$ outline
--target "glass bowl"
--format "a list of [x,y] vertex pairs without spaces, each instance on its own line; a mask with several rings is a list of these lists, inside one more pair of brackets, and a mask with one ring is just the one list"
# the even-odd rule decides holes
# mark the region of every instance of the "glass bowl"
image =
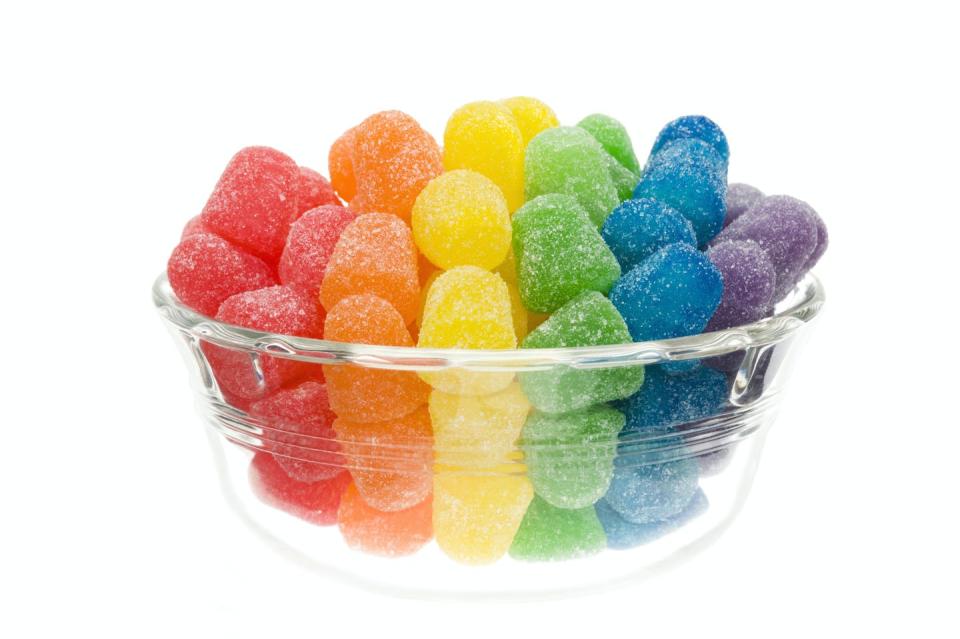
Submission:
[[751,487],[767,428],[774,420],[792,360],[825,299],[819,280],[808,274],[767,318],[749,325],[682,338],[599,347],[488,351],[425,349],[339,343],[265,333],[221,323],[183,306],[162,275],[154,282],[153,300],[186,360],[228,503],[264,541],[306,567],[354,584],[404,595],[511,597],[566,594],[618,585],[649,575],[694,554],[715,539],[736,516]]

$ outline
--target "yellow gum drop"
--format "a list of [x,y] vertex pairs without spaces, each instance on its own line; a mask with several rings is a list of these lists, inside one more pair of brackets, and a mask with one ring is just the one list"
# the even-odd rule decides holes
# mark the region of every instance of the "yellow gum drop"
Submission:
[[524,203],[524,137],[510,109],[502,104],[489,101],[479,101],[462,106],[453,113],[447,123],[444,135],[443,162],[445,170],[469,169],[489,177],[503,192],[511,213]]
[[[424,348],[481,349],[514,349],[517,344],[509,292],[506,284],[500,276],[474,266],[460,266],[440,274],[430,287],[424,305],[422,324],[420,328],[418,346]],[[421,372],[421,377],[434,388],[450,394],[485,395],[507,388],[514,376],[511,372],[480,372],[454,368],[437,372]]]
[[442,551],[456,561],[468,564],[485,564],[494,562],[508,551],[534,493],[531,482],[518,469],[507,466],[490,468],[486,471],[467,471],[437,466],[434,479],[433,524],[435,538]]
[[500,103],[510,109],[521,131],[525,145],[534,137],[545,129],[556,127],[560,124],[556,115],[550,107],[538,99],[524,96],[503,99]]
[[514,382],[504,390],[494,394],[479,397],[454,395],[433,390],[429,399],[429,411],[433,425],[435,458],[437,463],[467,467],[489,467],[522,457],[515,446],[531,407],[519,383]]
[[507,202],[500,188],[488,177],[475,171],[460,169],[447,172],[431,180],[417,198],[412,211],[412,227],[414,239],[421,252],[435,265],[443,269],[466,265],[472,265],[489,270],[503,263],[511,246],[512,230]]

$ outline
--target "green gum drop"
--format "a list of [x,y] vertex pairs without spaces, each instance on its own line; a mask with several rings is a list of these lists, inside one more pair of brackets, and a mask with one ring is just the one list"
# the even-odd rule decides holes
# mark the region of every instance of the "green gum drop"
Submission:
[[624,125],[614,118],[603,114],[592,114],[580,121],[577,126],[585,130],[599,142],[601,146],[625,168],[634,175],[639,176],[641,169],[629,136]]
[[618,190],[609,172],[604,149],[590,133],[578,127],[557,127],[543,131],[532,139],[526,149],[524,169],[526,199],[531,200],[541,195],[559,193],[573,196],[588,214],[596,227],[600,227],[613,208],[619,204]]
[[613,476],[619,433],[625,422],[624,414],[605,404],[558,415],[535,412],[528,417],[521,434],[520,444],[528,470],[528,475],[537,494],[554,507],[569,509],[583,508],[592,505],[606,493]]
[[583,209],[572,196],[559,194],[542,195],[527,202],[513,216],[513,244],[520,296],[526,309],[543,313],[552,312],[584,291],[595,291],[606,294],[620,276],[620,265]]
[[593,507],[577,509],[559,509],[552,506],[536,495],[530,504],[512,543],[510,550],[511,557],[521,560],[536,561],[565,560],[594,554],[606,548],[606,535]]
[[[585,370],[559,366],[543,371],[522,372],[520,379],[527,397],[535,408],[546,413],[563,413],[605,402],[629,397],[639,390],[644,380],[644,368],[639,365],[612,368]],[[522,343],[521,348],[556,348],[624,344],[632,341],[627,325],[617,310],[608,299],[598,292],[588,291],[568,302],[527,336]]]

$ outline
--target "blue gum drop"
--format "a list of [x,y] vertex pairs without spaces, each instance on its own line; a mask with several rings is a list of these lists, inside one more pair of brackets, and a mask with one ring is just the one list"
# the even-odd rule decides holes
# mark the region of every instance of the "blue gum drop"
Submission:
[[672,141],[650,157],[645,171],[633,194],[634,198],[652,198],[669,205],[690,221],[694,228],[699,246],[704,246],[722,230],[726,216],[726,176],[722,160],[713,147],[699,139],[686,138]]
[[726,404],[729,395],[727,378],[724,374],[711,368],[701,367],[688,373],[676,375],[669,374],[660,366],[651,366],[647,368],[645,382],[638,392],[622,402],[619,406],[626,416],[626,422],[620,436],[622,442],[627,442],[633,435],[663,430],[718,414]]
[[654,541],[681,527],[707,510],[710,505],[702,489],[698,489],[689,502],[677,515],[660,521],[641,524],[633,523],[625,519],[603,499],[595,504],[596,513],[605,533],[608,547],[614,549],[628,549]]
[[621,451],[615,459],[613,476],[603,500],[626,521],[636,524],[645,524],[666,520],[679,514],[689,503],[698,487],[699,465],[696,457],[686,456],[681,437],[660,436],[654,439],[647,438],[647,443],[628,452]]
[[601,231],[601,235],[621,265],[622,272],[626,272],[638,265],[662,247],[678,242],[697,246],[696,234],[690,221],[665,203],[649,198],[627,200],[614,209],[605,221]]
[[726,166],[729,161],[729,146],[725,135],[718,125],[709,118],[701,115],[687,115],[678,118],[670,122],[662,128],[655,141],[650,154],[651,158],[670,142],[681,139],[698,139],[710,145],[716,152],[722,161],[724,174],[726,176]]
[[610,292],[609,298],[625,321],[634,341],[660,340],[697,334],[703,330],[718,306],[722,297],[723,285],[721,273],[705,255],[689,244],[675,243],[661,249],[617,280]]

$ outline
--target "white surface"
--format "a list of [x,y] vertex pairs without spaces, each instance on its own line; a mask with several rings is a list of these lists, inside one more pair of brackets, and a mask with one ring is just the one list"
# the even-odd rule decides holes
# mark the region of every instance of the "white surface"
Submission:
[[[230,636],[356,636],[594,633],[598,627],[635,636],[873,635],[880,631],[923,636],[956,634],[957,516],[957,347],[958,119],[955,20],[931,3],[906,3],[896,10],[805,2],[785,11],[765,2],[753,7],[611,4],[596,1],[533,6],[520,2],[414,8],[412,3],[332,9],[281,6],[199,8],[190,3],[38,6],[0,8],[0,170],[2,195],[3,377],[3,521],[0,538],[0,636],[179,636],[203,630]],[[723,125],[732,145],[731,179],[807,199],[832,229],[832,247],[819,269],[830,298],[767,446],[753,495],[732,530],[705,555],[667,575],[628,590],[568,602],[487,606],[384,599],[326,582],[280,560],[237,523],[222,501],[180,360],[149,302],[149,289],[186,219],[198,212],[226,159],[243,144],[270,144],[321,170],[332,138],[371,111],[405,108],[438,135],[449,112],[464,101],[532,94],[551,103],[566,124],[599,109],[626,121],[641,156],[662,124],[681,113],[706,113]]]

